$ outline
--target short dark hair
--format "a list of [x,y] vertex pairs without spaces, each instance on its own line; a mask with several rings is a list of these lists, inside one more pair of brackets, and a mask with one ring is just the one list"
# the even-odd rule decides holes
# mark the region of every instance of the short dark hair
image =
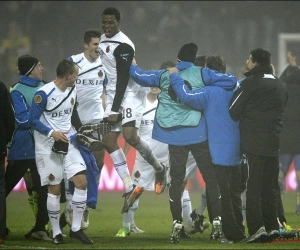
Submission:
[[224,60],[222,56],[217,55],[213,55],[211,56],[207,56],[206,59],[206,67],[211,69],[216,70],[222,73],[225,73],[226,69],[226,65]]
[[97,29],[88,29],[84,34],[84,35],[83,39],[84,43],[89,44],[91,42],[92,38],[100,38],[101,34],[101,32]]
[[119,22],[120,20],[120,13],[116,8],[112,7],[107,7],[109,8],[104,9],[102,13],[102,16],[107,15],[114,15],[117,21]]
[[176,64],[173,62],[169,60],[170,61],[163,62],[160,67],[160,69],[166,69],[170,67],[171,68],[175,66]]
[[205,55],[197,55],[195,61],[194,65],[202,67],[205,67],[205,61],[207,56]]
[[64,60],[60,61],[56,69],[56,74],[58,78],[61,78],[67,75],[68,74],[73,74],[75,70],[75,65],[77,64],[72,61],[66,59],[62,59]]
[[252,61],[257,63],[260,66],[270,66],[271,64],[271,54],[270,52],[266,50],[261,48],[259,48],[252,50],[250,53],[252,57]]

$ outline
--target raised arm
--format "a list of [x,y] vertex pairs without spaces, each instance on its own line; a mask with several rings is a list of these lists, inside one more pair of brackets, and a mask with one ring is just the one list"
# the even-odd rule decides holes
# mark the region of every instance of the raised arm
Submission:
[[146,71],[141,69],[136,65],[135,64],[131,64],[129,74],[130,72],[130,77],[138,84],[145,87],[160,87],[159,84],[160,78],[163,72],[165,72],[165,70],[150,70]]

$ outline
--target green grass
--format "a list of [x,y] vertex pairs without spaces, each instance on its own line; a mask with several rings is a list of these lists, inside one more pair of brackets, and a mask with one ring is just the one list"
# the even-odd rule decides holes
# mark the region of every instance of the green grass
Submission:
[[[85,232],[94,241],[94,245],[85,245],[76,240],[73,240],[68,237],[68,226],[63,230],[67,235],[66,240],[67,244],[63,245],[56,245],[48,242],[25,239],[24,234],[30,230],[33,224],[33,215],[27,201],[27,193],[20,193],[12,192],[7,199],[7,225],[12,232],[5,240],[5,245],[0,245],[0,249],[151,249],[254,249],[300,249],[300,242],[275,242],[262,244],[258,243],[250,244],[241,243],[231,244],[224,244],[214,241],[209,241],[208,237],[211,229],[206,230],[203,234],[198,234],[191,235],[193,239],[183,239],[177,244],[171,244],[169,237],[172,225],[172,220],[168,200],[168,193],[166,190],[163,194],[157,195],[153,192],[144,192],[140,199],[140,204],[135,216],[135,221],[138,227],[146,231],[146,234],[135,235],[133,234],[125,238],[119,238],[115,236],[122,224],[122,216],[120,212],[123,204],[122,192],[104,192],[99,194],[98,204],[96,210],[91,210],[90,215],[90,226]],[[293,227],[300,227],[300,217],[295,216],[295,193],[291,192],[284,195],[284,203],[286,215],[289,224]],[[191,193],[192,204],[194,209],[198,204],[201,192],[197,193],[195,191]],[[62,204],[62,211],[64,208],[64,204]]]

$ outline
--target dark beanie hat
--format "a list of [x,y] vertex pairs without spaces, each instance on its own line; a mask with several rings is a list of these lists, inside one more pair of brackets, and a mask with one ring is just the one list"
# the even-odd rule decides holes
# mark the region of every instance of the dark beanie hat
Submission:
[[181,61],[191,62],[194,63],[195,61],[198,49],[197,45],[193,43],[190,43],[183,45],[179,51],[178,54],[177,58]]
[[20,56],[17,61],[19,71],[21,75],[25,75],[26,76],[30,75],[30,74],[38,63],[39,61],[38,59],[29,55],[22,55],[24,56]]

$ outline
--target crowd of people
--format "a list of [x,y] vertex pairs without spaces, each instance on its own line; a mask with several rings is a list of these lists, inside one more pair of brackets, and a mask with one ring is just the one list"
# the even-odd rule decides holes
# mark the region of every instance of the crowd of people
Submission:
[[[280,195],[280,183],[294,158],[298,174],[297,157],[299,153],[294,144],[279,154],[284,140],[290,141],[283,136],[286,124],[294,125],[293,104],[288,97],[295,91],[300,70],[293,61],[293,68],[286,78],[281,80],[275,74],[270,51],[260,48],[252,49],[247,60],[244,79],[238,80],[232,73],[226,73],[226,63],[222,56],[214,55],[198,56],[198,46],[193,42],[183,44],[178,52],[176,63],[164,64],[157,70],[144,70],[137,66],[135,55],[139,53],[131,39],[120,30],[121,15],[118,9],[110,7],[103,9],[101,17],[102,32],[97,29],[88,29],[83,36],[84,51],[58,62],[56,69],[56,78],[48,83],[43,80],[43,67],[40,60],[29,54],[19,55],[17,62],[20,80],[10,89],[10,95],[5,86],[1,87],[1,103],[2,159],[0,176],[1,200],[6,204],[5,198],[22,177],[30,173],[27,189],[35,216],[35,225],[24,237],[65,244],[63,229],[67,223],[70,227],[69,236],[85,244],[93,244],[93,240],[87,236],[84,230],[89,227],[89,211],[96,208],[99,182],[106,150],[112,160],[114,167],[124,184],[123,224],[115,236],[126,237],[133,233],[146,233],[135,225],[134,216],[144,189],[154,191],[158,195],[168,189],[170,210],[172,218],[170,238],[171,243],[179,243],[181,238],[190,238],[189,234],[202,232],[211,225],[210,240],[226,243],[244,242],[249,243],[273,240],[282,234],[294,236],[298,233],[287,225]],[[200,202],[197,209],[193,210],[186,184],[196,167],[202,175],[207,187],[200,196],[205,204]],[[121,133],[128,146],[134,147],[137,153],[135,165],[131,175],[126,160],[127,149],[122,149],[117,143]],[[4,243],[5,236],[9,234],[6,222],[5,206],[0,208],[0,243]],[[209,221],[204,223],[203,211],[207,205]],[[66,204],[61,215],[61,205],[65,200]],[[242,200],[242,194],[245,190],[246,202]],[[6,169],[4,164],[6,155],[8,162]],[[242,206],[246,207],[245,220]],[[286,107],[290,107],[290,113],[285,112]],[[300,211],[298,203],[295,211]],[[247,222],[248,236],[245,229]]]
[[[138,54],[136,55],[140,66],[147,69],[158,69],[161,62],[169,60],[170,54],[174,54],[181,45],[190,41],[197,41],[197,45],[202,49],[204,54],[222,54],[224,58],[230,58],[227,63],[227,68],[236,75],[242,77],[242,67],[241,63],[246,55],[246,48],[252,48],[258,46],[269,48],[274,60],[278,58],[277,43],[279,33],[298,33],[299,19],[297,12],[300,5],[298,1],[290,1],[287,5],[286,1],[274,1],[270,3],[266,1],[236,1],[232,2],[222,1],[134,1],[113,1],[122,13],[122,30],[134,41]],[[38,58],[43,58],[43,64],[45,68],[44,75],[45,79],[54,79],[56,62],[57,58],[64,58],[79,50],[82,30],[99,26],[99,17],[103,9],[111,5],[111,1],[79,1],[75,2],[65,1],[58,3],[54,1],[3,1],[1,10],[2,22],[0,26],[0,60],[9,62],[0,68],[1,79],[8,86],[9,82],[18,80],[15,73],[15,58],[16,54],[27,52],[32,53]],[[51,48],[57,48],[54,54]],[[148,52],[157,50],[157,54]],[[73,42],[67,42],[70,38]],[[82,16],[83,12],[88,14]]]

